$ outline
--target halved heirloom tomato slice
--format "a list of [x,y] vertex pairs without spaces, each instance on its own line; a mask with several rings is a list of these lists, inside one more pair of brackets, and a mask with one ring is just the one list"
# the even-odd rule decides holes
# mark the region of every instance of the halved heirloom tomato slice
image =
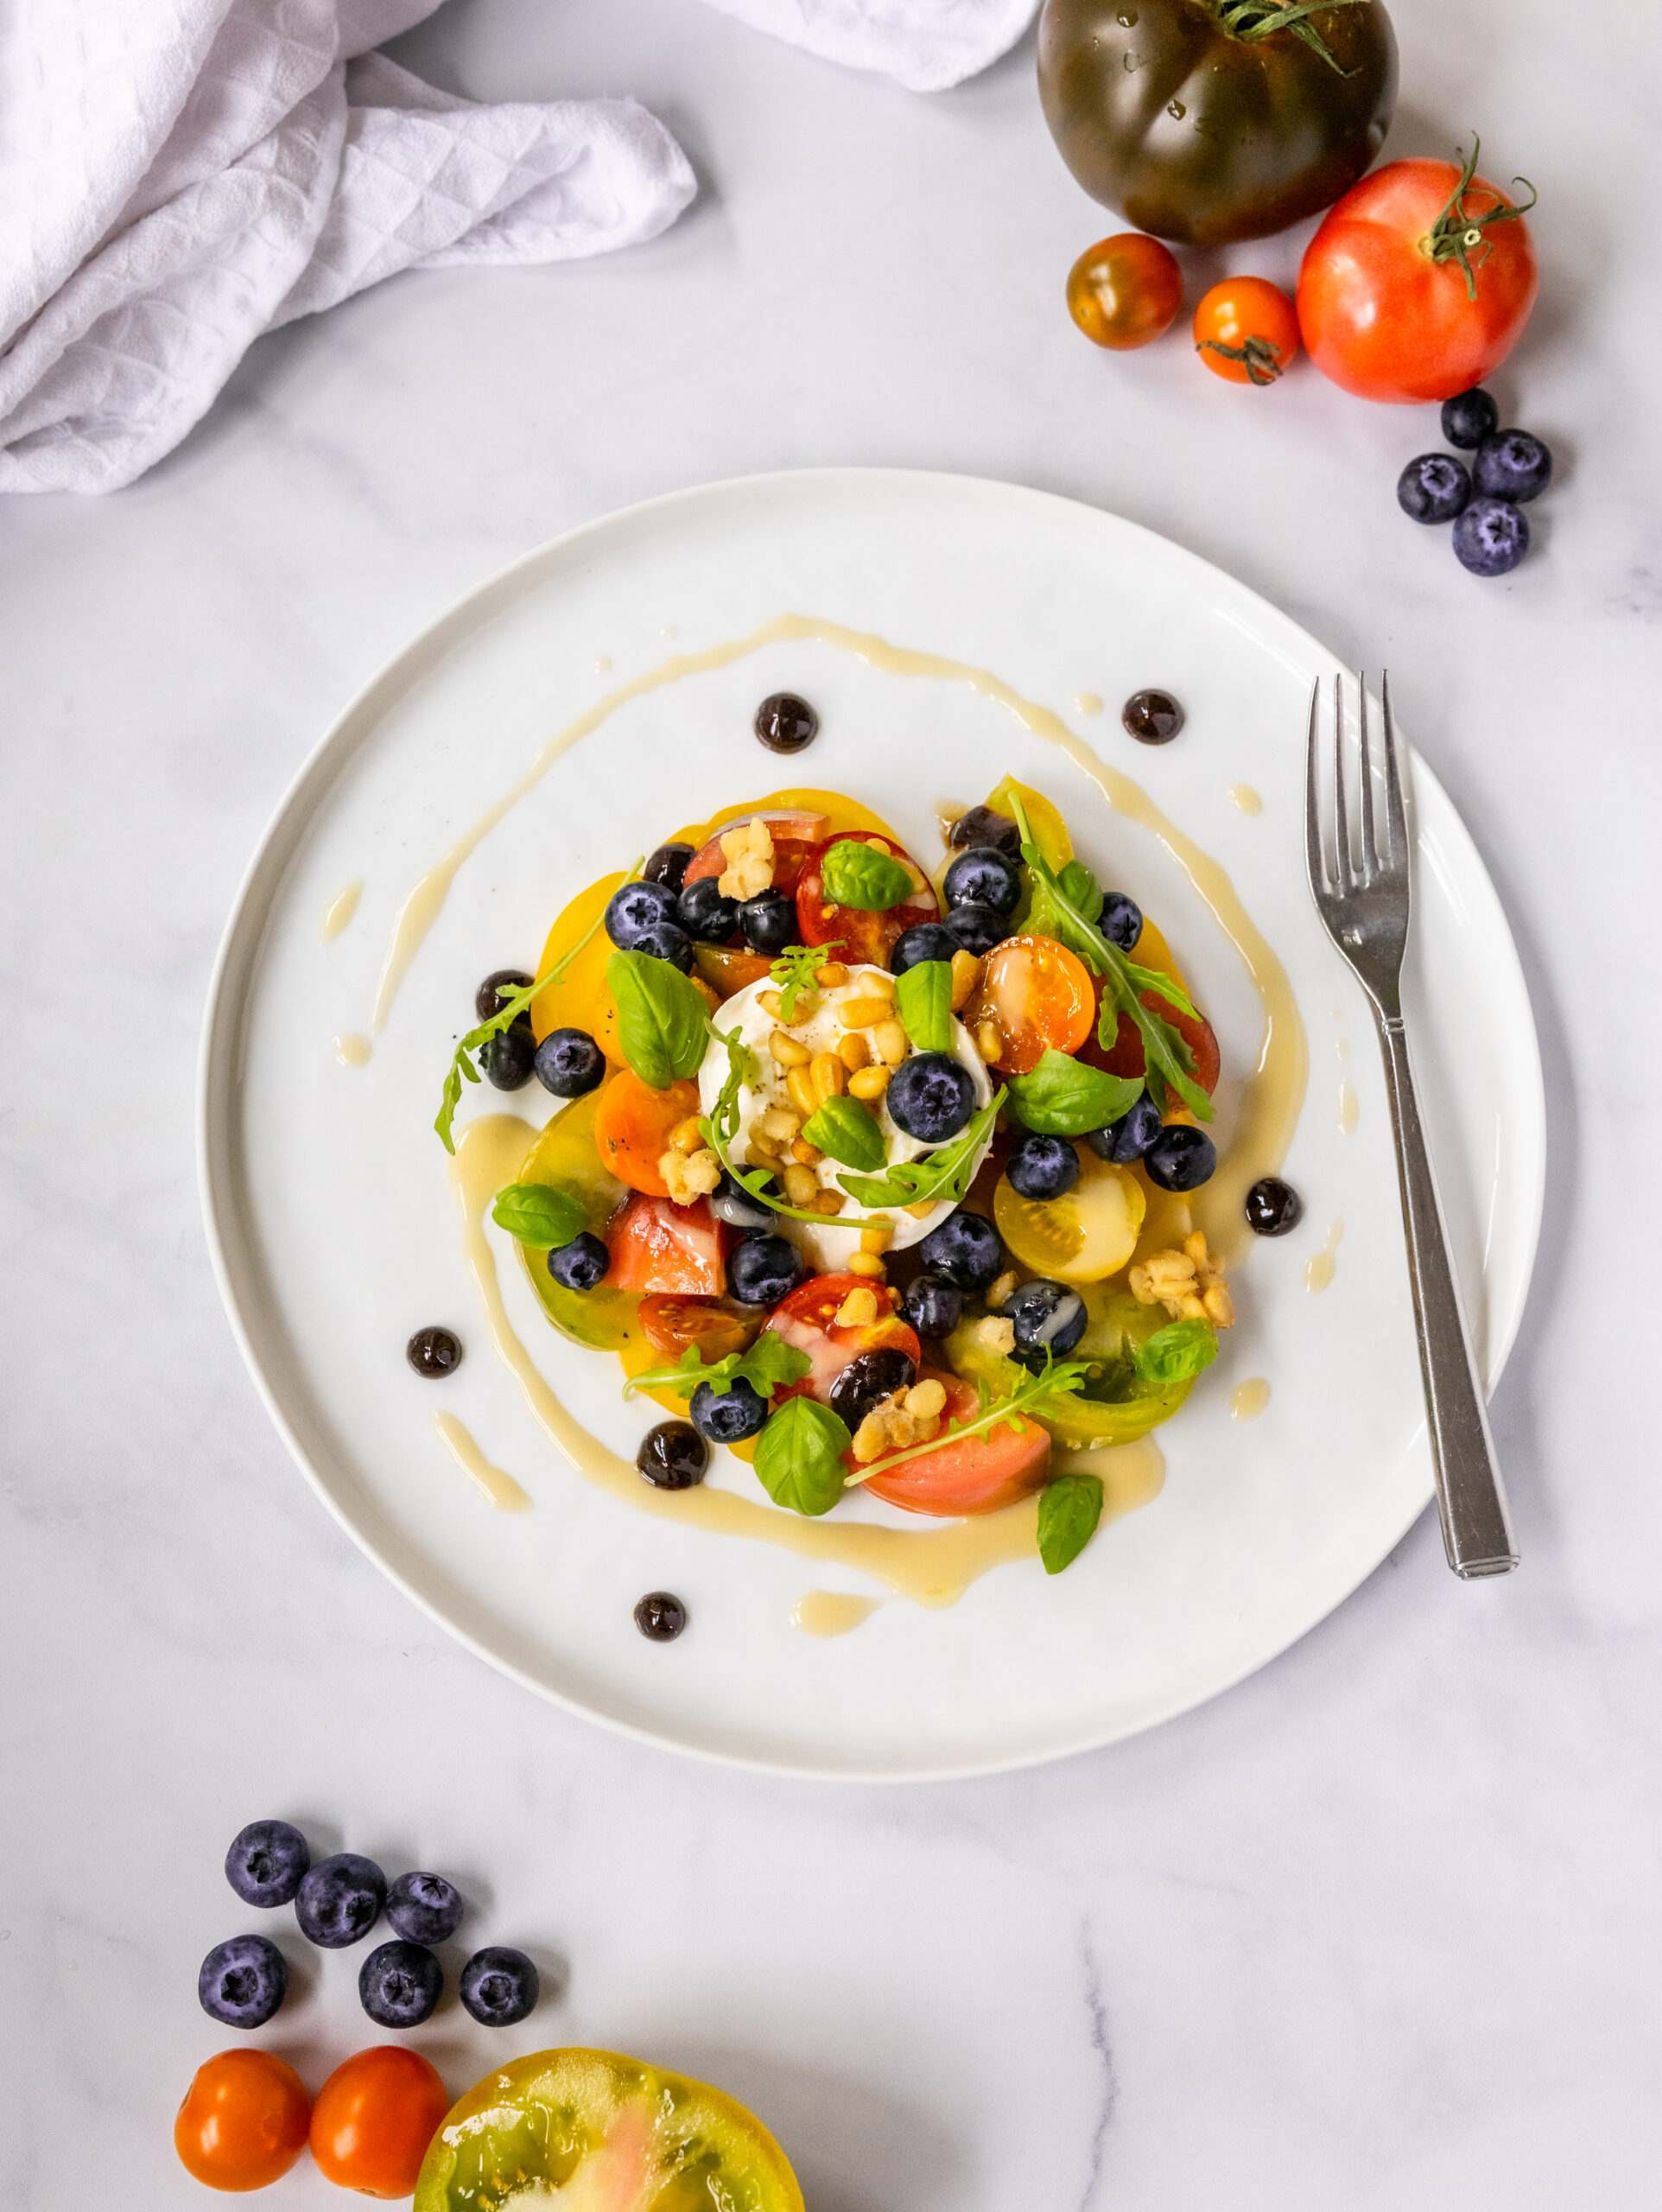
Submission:
[[[894,1349],[917,1363],[922,1350],[916,1332],[898,1317],[898,1293],[850,1272],[813,1277],[783,1300],[768,1319],[768,1327],[809,1356],[813,1363],[809,1376],[777,1393],[779,1397],[808,1394],[825,1402],[835,1380],[855,1358],[872,1351]],[[838,1324],[835,1317],[852,1292],[872,1291],[879,1307],[878,1318],[872,1323]]]
[[648,1343],[673,1359],[679,1359],[688,1349],[696,1347],[707,1365],[748,1347],[760,1330],[761,1316],[753,1313],[739,1313],[696,1297],[654,1294],[643,1297],[639,1309],[639,1323]]
[[[1051,1449],[1050,1434],[1031,1420],[1018,1415],[1006,1423],[956,1441],[950,1440],[884,1474],[882,1461],[864,1485],[870,1494],[909,1511],[938,1517],[974,1516],[1003,1509],[1043,1484]],[[919,1378],[937,1380],[946,1391],[945,1421],[963,1422],[975,1419],[980,1399],[973,1385],[946,1371],[926,1368]]]
[[[824,855],[829,846],[854,833],[845,832],[824,841],[805,861],[795,893],[801,942],[809,946],[836,945],[842,962],[887,966],[894,944],[909,928],[940,918],[940,907],[934,891],[926,882],[897,906],[880,911],[866,911],[841,906],[828,906],[824,899],[821,872]],[[868,831],[857,833],[861,842],[880,849],[923,874],[904,847],[888,836]]]
[[531,2054],[498,2066],[451,2108],[428,2148],[411,2212],[484,2212],[484,2209],[558,2205],[566,2212],[711,2212],[719,2206],[741,2212],[803,2212],[802,2195],[782,2150],[755,2116],[720,2091],[615,2053],[568,2048]]
[[[1215,1033],[1203,1015],[1191,1017],[1183,1014],[1151,988],[1140,993],[1141,1003],[1170,1023],[1188,1046],[1193,1057],[1195,1078],[1208,1096],[1215,1091],[1221,1073],[1221,1055]],[[1145,1071],[1145,1054],[1142,1036],[1128,1014],[1120,1013],[1113,1044],[1105,1050],[1096,1040],[1094,1028],[1076,1055],[1082,1060],[1122,1077],[1140,1077]]]
[[758,818],[767,822],[776,858],[773,888],[788,894],[795,890],[807,861],[828,833],[829,817],[805,810],[761,808],[722,823],[689,862],[682,883],[687,884],[723,873],[727,864],[720,845],[721,837]]
[[1050,1048],[1071,1055],[1090,1037],[1097,1001],[1089,972],[1075,954],[1049,937],[1022,935],[1005,939],[991,949],[961,1017],[974,1033],[989,1019],[999,1032],[1002,1048],[995,1068],[998,1077],[1031,1072]]
[[606,1232],[612,1261],[603,1284],[612,1289],[683,1297],[718,1297],[725,1294],[725,1230],[715,1219],[706,1199],[687,1207],[637,1192]]
[[689,1080],[674,1081],[663,1090],[656,1090],[626,1066],[611,1077],[597,1094],[593,1122],[593,1140],[601,1166],[618,1180],[648,1196],[667,1199],[669,1192],[657,1165],[669,1147],[671,1132],[701,1110],[698,1084]]

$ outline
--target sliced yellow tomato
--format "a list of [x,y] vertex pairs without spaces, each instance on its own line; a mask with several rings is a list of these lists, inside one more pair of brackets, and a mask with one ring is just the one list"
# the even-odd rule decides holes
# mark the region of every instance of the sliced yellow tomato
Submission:
[[557,2206],[561,2212],[804,2212],[801,2190],[783,2152],[758,2120],[722,2092],[612,2052],[571,2048],[531,2054],[495,2069],[453,2107],[432,2140],[417,2183],[412,2212],[485,2212],[485,2208]]
[[577,894],[561,912],[551,928],[536,973],[540,976],[564,958],[568,963],[559,978],[540,992],[530,1008],[534,1033],[539,1042],[555,1028],[575,1027],[591,1035],[611,1063],[622,1065],[616,1004],[606,982],[606,963],[614,949],[602,927],[596,927],[612,895],[626,880],[621,871],[611,874]]
[[[595,1113],[599,1091],[574,1101],[547,1124],[530,1149],[518,1179],[561,1189],[577,1198],[585,1209],[585,1227],[599,1236],[627,1198],[629,1192],[602,1165],[593,1137]],[[574,1340],[593,1348],[619,1351],[646,1344],[638,1319],[638,1295],[602,1287],[588,1292],[574,1292],[555,1282],[548,1271],[546,1253],[521,1244],[519,1252],[541,1303],[555,1325]]]
[[1010,801],[1012,791],[1019,798],[1034,838],[1044,857],[1053,868],[1059,869],[1075,856],[1070,837],[1063,817],[1053,803],[1042,794],[1006,774],[985,803],[990,809],[1014,818]]
[[1037,1274],[1073,1282],[1097,1281],[1126,1266],[1133,1255],[1147,1203],[1143,1186],[1127,1169],[1100,1160],[1088,1147],[1076,1146],[1082,1173],[1073,1188],[1059,1198],[1041,1202],[1022,1198],[1004,1177],[996,1186],[993,1201],[995,1224],[1014,1259]]

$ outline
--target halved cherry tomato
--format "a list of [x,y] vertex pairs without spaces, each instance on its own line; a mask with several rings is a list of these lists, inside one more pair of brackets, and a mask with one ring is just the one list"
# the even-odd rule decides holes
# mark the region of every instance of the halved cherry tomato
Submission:
[[[865,1483],[869,1493],[904,1510],[933,1516],[958,1517],[991,1513],[1015,1502],[1042,1484],[1049,1463],[1051,1439],[1036,1423],[1016,1417],[1012,1421],[957,1441],[949,1440],[885,1475],[879,1471]],[[949,1373],[929,1368],[919,1378],[939,1380],[947,1393],[944,1419],[961,1422],[974,1419],[980,1405],[977,1391],[968,1383]]]
[[[813,1277],[780,1303],[769,1318],[768,1327],[808,1355],[813,1363],[809,1376],[777,1395],[811,1395],[825,1402],[833,1383],[852,1361],[864,1353],[881,1349],[898,1349],[917,1363],[922,1356],[917,1333],[896,1314],[900,1295],[892,1289],[848,1272]],[[851,1292],[872,1290],[878,1303],[878,1319],[872,1323],[841,1324],[835,1319]]]
[[655,1294],[643,1298],[638,1311],[639,1325],[650,1344],[676,1360],[689,1348],[695,1346],[707,1365],[747,1347],[759,1332],[760,1314],[739,1314],[695,1298]]
[[606,1231],[612,1262],[604,1281],[607,1288],[681,1297],[720,1297],[726,1291],[724,1257],[726,1235],[703,1198],[692,1206],[679,1206],[669,1199],[636,1194]]
[[449,2106],[448,2094],[435,2067],[417,2052],[401,2046],[377,2046],[358,2053],[335,2069],[320,2088],[311,2118],[310,2139],[314,2162],[328,2181],[377,2198],[401,2198],[413,2195],[425,2152]]
[[1207,291],[1197,308],[1193,331],[1196,347],[1203,364],[1221,379],[1262,387],[1275,382],[1292,363],[1299,350],[1299,324],[1292,303],[1278,288],[1263,278],[1244,276],[1227,279]]
[[225,2192],[245,2192],[267,2186],[289,2171],[307,2145],[311,2102],[301,2078],[287,2063],[269,2051],[239,2047],[219,2054],[198,2069],[174,2121],[174,2144],[179,2158],[193,2179]]
[[[798,927],[804,945],[838,945],[838,958],[846,963],[866,963],[886,966],[894,945],[904,932],[918,924],[939,919],[940,909],[935,893],[926,881],[904,902],[885,911],[870,912],[843,906],[828,907],[823,898],[821,871],[825,851],[837,838],[826,839],[805,861],[796,891]],[[917,868],[910,855],[893,839],[867,832],[862,840]]]
[[[1208,1096],[1215,1090],[1221,1071],[1221,1055],[1215,1033],[1205,1016],[1185,1016],[1151,988],[1140,993],[1141,1003],[1169,1021],[1188,1045],[1195,1061],[1195,1078]],[[1145,1053],[1142,1036],[1129,1015],[1120,1013],[1113,1046],[1106,1050],[1097,1042],[1094,1018],[1088,1038],[1077,1054],[1082,1060],[1122,1077],[1141,1076],[1145,1071]]]
[[794,891],[809,856],[826,836],[830,822],[827,816],[803,811],[764,809],[723,822],[688,864],[683,881],[687,885],[707,876],[719,876],[727,867],[720,838],[759,817],[768,823],[775,855],[774,888],[787,894]]
[[1147,344],[1167,330],[1183,304],[1182,271],[1170,249],[1155,238],[1133,232],[1112,235],[1088,249],[1075,264],[1067,279],[1068,309],[1077,327],[1098,346],[1112,350],[1132,350]]
[[1019,935],[1005,940],[990,950],[961,1017],[974,1033],[983,1020],[993,1020],[1002,1045],[995,1071],[998,1077],[1031,1072],[1048,1048],[1074,1053],[1091,1033],[1095,1002],[1091,975],[1075,955],[1050,938]]
[[654,1089],[626,1066],[612,1077],[597,1096],[593,1122],[594,1141],[602,1166],[620,1181],[650,1197],[668,1198],[669,1193],[657,1165],[668,1147],[670,1132],[701,1109],[697,1085],[690,1081],[676,1081],[662,1092]]

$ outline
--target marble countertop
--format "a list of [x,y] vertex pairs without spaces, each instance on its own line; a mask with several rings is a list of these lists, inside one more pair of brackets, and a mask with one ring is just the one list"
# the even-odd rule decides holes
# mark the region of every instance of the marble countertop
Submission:
[[[1436,438],[1435,414],[1352,403],[1306,369],[1266,395],[1221,386],[1175,341],[1120,360],[1085,346],[1062,311],[1063,275],[1107,221],[1054,158],[1033,97],[1031,40],[978,83],[929,101],[816,64],[686,0],[454,0],[397,52],[454,90],[485,98],[636,91],[677,130],[701,173],[700,202],[650,248],[568,269],[407,276],[257,345],[207,423],[146,480],[108,499],[13,499],[0,514],[5,1185],[0,2026],[10,2139],[0,2201],[40,2212],[106,2202],[142,2212],[195,2201],[171,2158],[170,2116],[195,2064],[229,2039],[195,2005],[196,1962],[242,1921],[219,1872],[228,1838],[256,1815],[300,1818],[315,1843],[453,1872],[475,1901],[474,1939],[521,1942],[545,1966],[544,2038],[631,2048],[723,2083],[770,2120],[800,2170],[810,2212],[1321,2212],[1646,2202],[1662,2151],[1655,1976],[1662,1518],[1652,1425],[1638,1390],[1657,1223],[1656,700],[1662,583],[1654,282],[1640,262],[1662,41],[1640,0],[1603,10],[1594,55],[1547,0],[1395,0],[1406,91],[1391,150],[1444,154],[1477,124],[1492,174],[1526,170],[1541,192],[1542,304],[1498,391],[1559,456],[1530,562],[1505,583],[1477,583],[1394,507],[1397,470]],[[1390,664],[1402,713],[1470,824],[1506,901],[1530,980],[1547,1073],[1551,1168],[1538,1280],[1494,1411],[1526,1564],[1502,1583],[1456,1585],[1430,1517],[1323,1626],[1236,1691],[1138,1741],[1043,1771],[949,1787],[879,1790],[790,1785],[661,1757],[536,1701],[446,1639],[363,1559],[300,1481],[242,1369],[209,1272],[196,1198],[191,1112],[199,1022],[215,942],[247,855],[294,767],[345,701],[406,638],[498,564],[574,524],[652,493],[733,474],[820,462],[894,462],[1015,479],[1115,508],[1234,570],[1356,662]],[[312,2081],[366,2040],[352,1967],[294,1946],[301,1994],[267,2035]],[[451,2006],[424,2044],[458,2091],[498,2050]],[[1301,233],[1192,268],[1294,271]],[[287,2207],[336,2201],[308,2167],[282,2185]]]

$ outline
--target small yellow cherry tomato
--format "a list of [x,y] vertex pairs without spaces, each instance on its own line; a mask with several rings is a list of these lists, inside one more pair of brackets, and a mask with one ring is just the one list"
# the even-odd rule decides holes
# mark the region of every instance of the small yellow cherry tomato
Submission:
[[1274,382],[1289,368],[1299,350],[1298,324],[1292,302],[1276,285],[1256,276],[1229,278],[1210,289],[1197,307],[1193,332],[1196,350],[1205,365],[1222,379],[1263,387]]
[[1133,350],[1150,342],[1168,329],[1183,303],[1183,280],[1179,265],[1168,248],[1155,239],[1134,232],[1111,236],[1089,247],[1073,265],[1067,282],[1069,311],[1079,329],[1096,344],[1110,350]]

